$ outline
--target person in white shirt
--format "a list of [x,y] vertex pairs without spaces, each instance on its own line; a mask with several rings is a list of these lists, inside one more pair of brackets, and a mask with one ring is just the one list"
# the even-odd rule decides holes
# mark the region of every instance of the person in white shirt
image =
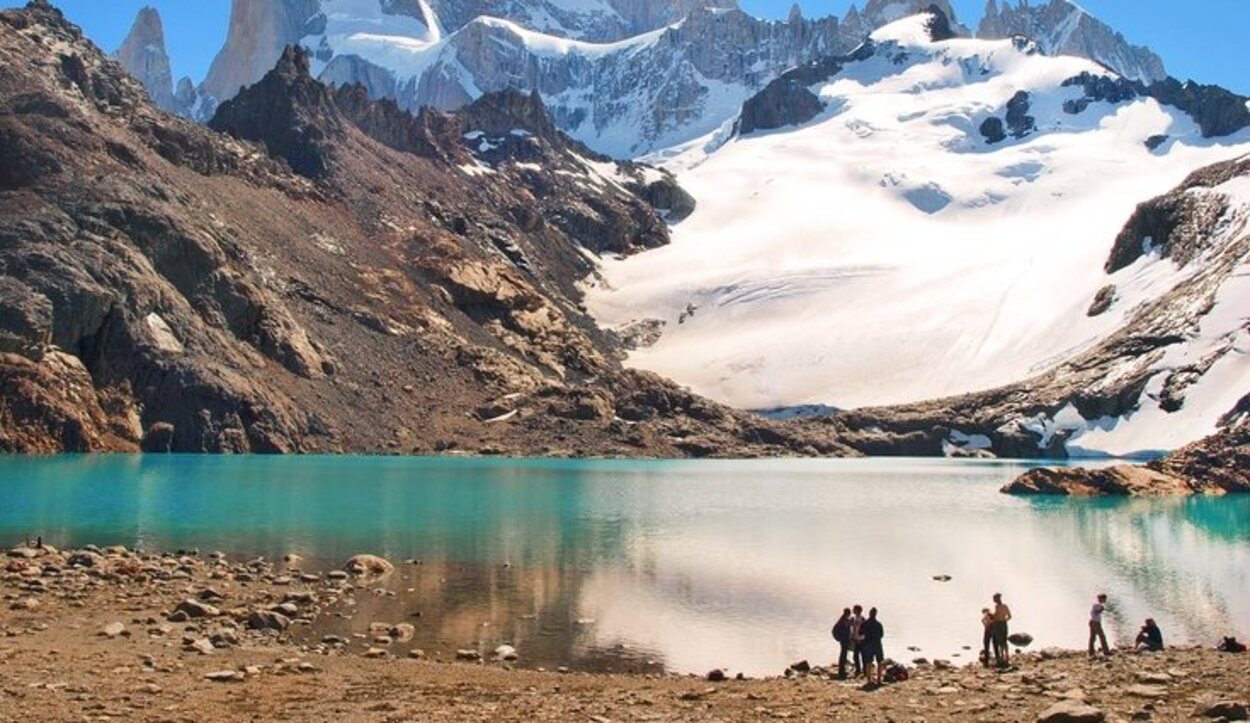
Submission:
[[1111,655],[1107,640],[1102,623],[1102,617],[1106,608],[1107,594],[1099,594],[1095,603],[1091,608],[1089,624],[1089,634],[1088,653],[1090,657],[1095,657],[1095,641],[1099,642],[1104,656]]

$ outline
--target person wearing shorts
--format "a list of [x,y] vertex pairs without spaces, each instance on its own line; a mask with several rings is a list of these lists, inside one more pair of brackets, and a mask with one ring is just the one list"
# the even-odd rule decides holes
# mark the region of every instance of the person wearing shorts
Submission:
[[866,677],[869,684],[882,685],[885,671],[883,645],[884,629],[877,617],[878,611],[874,606],[870,611],[860,630],[862,638],[864,668]]

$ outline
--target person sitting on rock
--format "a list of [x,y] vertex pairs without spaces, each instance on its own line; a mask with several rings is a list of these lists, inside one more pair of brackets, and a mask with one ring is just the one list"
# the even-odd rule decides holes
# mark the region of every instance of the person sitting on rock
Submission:
[[1147,618],[1136,639],[1135,645],[1135,649],[1144,649],[1151,652],[1159,652],[1164,649],[1163,634],[1153,618]]

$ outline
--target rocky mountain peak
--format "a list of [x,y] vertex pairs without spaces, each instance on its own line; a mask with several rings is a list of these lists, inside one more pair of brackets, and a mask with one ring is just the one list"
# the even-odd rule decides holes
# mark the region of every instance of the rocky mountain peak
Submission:
[[869,0],[859,16],[860,20],[870,31],[905,17],[925,12],[930,12],[934,7],[952,23],[957,21],[956,13],[948,0]]
[[175,96],[170,61],[167,53],[162,20],[157,10],[151,7],[145,7],[140,10],[131,29],[115,55],[119,63],[146,88],[153,102],[162,109],[175,112],[178,106]]
[[283,50],[276,65],[257,83],[241,90],[234,98],[221,104],[208,126],[213,129],[244,139],[264,143],[272,154],[285,158],[296,173],[313,178],[323,177],[331,170],[333,147],[327,142],[342,130],[342,119],[328,88],[312,78],[308,51],[296,45],[289,45]]
[[518,129],[545,138],[553,137],[557,131],[540,94],[536,91],[528,93],[515,89],[507,89],[486,94],[463,109],[462,114],[466,119],[471,129],[482,131],[489,135],[504,136]]
[[1032,4],[1026,0],[1021,0],[1014,6],[1007,0],[1000,5],[994,0],[989,0],[976,37],[987,39],[1004,39],[1018,34],[1035,39],[1047,55],[1073,55],[1096,61],[1129,79],[1148,83],[1166,78],[1167,74],[1162,59],[1147,47],[1130,44],[1123,36],[1070,0],[1050,0],[1042,4]]

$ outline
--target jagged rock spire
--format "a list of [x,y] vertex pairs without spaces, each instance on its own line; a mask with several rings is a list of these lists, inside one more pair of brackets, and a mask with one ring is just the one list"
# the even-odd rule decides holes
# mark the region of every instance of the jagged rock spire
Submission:
[[132,27],[115,56],[122,66],[145,87],[154,103],[165,110],[173,112],[177,110],[170,61],[167,53],[162,21],[158,11],[151,7],[145,7],[140,10]]

